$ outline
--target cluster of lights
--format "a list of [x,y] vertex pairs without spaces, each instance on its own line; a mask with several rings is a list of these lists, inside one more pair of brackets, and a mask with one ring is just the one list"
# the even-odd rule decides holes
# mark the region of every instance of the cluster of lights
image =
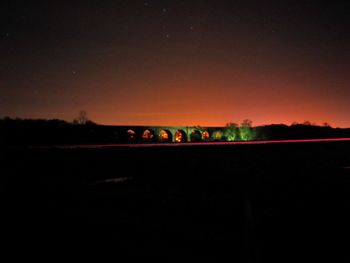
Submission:
[[[214,140],[222,140],[222,139],[230,141],[235,141],[237,137],[244,141],[253,139],[254,135],[253,131],[247,126],[240,127],[235,127],[234,129],[230,129],[230,127],[226,127],[224,131],[218,130],[214,131],[211,135],[207,130],[202,132],[194,129],[191,133],[190,138],[191,141],[207,141],[211,138]],[[178,143],[187,141],[187,134],[182,130],[177,130],[174,135],[174,142]],[[156,135],[154,131],[147,129],[142,133],[142,139],[145,141],[153,141],[156,139]],[[159,141],[172,141],[172,135],[170,131],[166,130],[161,130],[158,135]],[[127,129],[128,138],[131,140],[135,140],[137,136],[135,130]]]
[[160,136],[161,140],[167,141],[168,139],[169,141],[169,134],[164,130],[163,129],[160,133]]
[[152,140],[154,138],[154,134],[149,130],[145,130],[143,133],[142,138],[146,140]]
[[175,134],[174,138],[175,140],[175,142],[182,142],[183,140],[183,136],[181,131],[177,131]]

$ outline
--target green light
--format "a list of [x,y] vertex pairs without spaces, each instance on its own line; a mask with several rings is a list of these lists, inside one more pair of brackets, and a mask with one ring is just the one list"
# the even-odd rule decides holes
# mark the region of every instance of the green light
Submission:
[[224,135],[227,141],[234,141],[237,137],[239,131],[238,129],[238,125],[235,123],[228,123],[225,128],[224,131]]
[[256,136],[254,135],[256,135],[254,131],[251,126],[253,122],[247,119],[243,121],[240,128],[239,129],[239,133],[241,140],[246,141],[250,140],[254,140]]

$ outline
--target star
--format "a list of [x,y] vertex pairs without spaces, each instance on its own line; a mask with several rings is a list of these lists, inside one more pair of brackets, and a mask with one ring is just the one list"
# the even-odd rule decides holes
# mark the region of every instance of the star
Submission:
[[163,13],[166,13],[167,11],[166,7],[165,9],[164,7],[162,10]]

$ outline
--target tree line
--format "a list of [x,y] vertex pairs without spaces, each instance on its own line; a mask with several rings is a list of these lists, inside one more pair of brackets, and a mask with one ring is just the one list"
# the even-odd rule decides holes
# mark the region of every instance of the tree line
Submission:
[[252,126],[252,121],[248,119],[246,119],[241,123],[240,127],[238,124],[231,122],[227,123],[224,129],[223,130],[223,135],[225,140],[228,141],[236,141],[240,140],[244,141],[255,140],[256,138],[256,132]]
[[252,121],[246,118],[239,126],[237,123],[231,122],[227,123],[223,130],[224,140],[229,141],[239,141],[262,140],[287,139],[297,139],[342,137],[350,137],[350,129],[332,128],[330,124],[326,122],[321,125],[318,125],[309,121],[306,121],[302,123],[294,122],[290,125],[282,124],[274,124],[252,127]]
[[[126,132],[122,130],[119,126],[107,126],[97,124],[89,119],[86,111],[80,111],[77,117],[70,122],[57,119],[45,120],[47,119],[29,119],[11,118],[7,117],[0,119],[0,145],[44,145],[75,144],[98,143],[122,143],[130,142]],[[238,124],[233,122],[228,123],[223,127],[218,129],[214,135],[215,128],[208,138],[204,139],[200,137],[197,141],[240,141],[263,140],[302,139],[323,138],[329,138],[350,137],[350,128],[346,129],[332,128],[327,122],[322,125],[317,125],[308,121],[303,123],[292,123],[291,125],[277,124],[258,126],[253,127],[251,120],[247,119]],[[205,128],[198,126],[199,131],[204,132]]]

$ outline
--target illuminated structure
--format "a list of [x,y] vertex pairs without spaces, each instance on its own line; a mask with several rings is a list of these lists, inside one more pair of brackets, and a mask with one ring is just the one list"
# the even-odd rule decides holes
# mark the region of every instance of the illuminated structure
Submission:
[[143,142],[173,142],[178,143],[189,142],[212,141],[219,141],[223,139],[223,127],[210,127],[188,126],[110,126],[116,131],[114,132],[118,134],[118,138],[123,139],[128,141]]

